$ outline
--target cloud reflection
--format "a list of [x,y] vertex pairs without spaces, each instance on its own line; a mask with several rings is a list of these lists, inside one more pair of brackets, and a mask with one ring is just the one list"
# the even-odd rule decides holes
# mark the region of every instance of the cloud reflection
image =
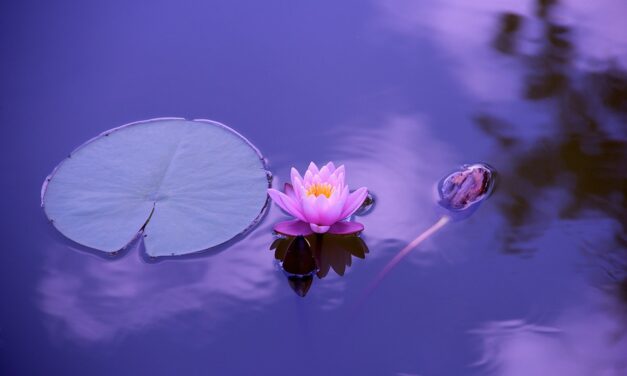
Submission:
[[263,224],[243,241],[237,242],[226,251],[213,256],[177,261],[167,261],[149,264],[142,260],[136,248],[117,260],[106,260],[80,252],[73,252],[60,245],[47,250],[48,259],[45,274],[39,288],[41,309],[50,316],[49,326],[55,335],[88,341],[99,341],[110,340],[120,335],[160,325],[183,314],[195,311],[201,312],[207,317],[203,321],[209,326],[222,322],[243,310],[260,309],[274,300],[274,293],[278,281],[273,269],[271,259],[264,250],[271,239],[271,229]]
[[[403,115],[393,114],[387,116],[372,127],[351,125],[345,128],[341,128],[333,135],[352,146],[347,148],[337,145],[338,158],[351,172],[351,184],[366,184],[376,197],[376,204],[372,214],[359,219],[367,227],[364,236],[370,246],[397,240],[405,244],[434,223],[440,214],[435,203],[435,188],[438,181],[456,165],[454,154],[446,143],[439,140],[430,133],[425,119],[419,115]],[[377,253],[373,252],[371,257],[377,257]],[[429,247],[427,243],[425,250]]]
[[574,376],[605,375],[612,376],[624,375],[627,370],[627,361],[624,356],[627,352],[627,333],[624,328],[624,318],[616,312],[603,307],[600,311],[584,312],[580,309],[574,309],[561,316],[552,326],[543,326],[533,325],[520,320],[493,322],[488,323],[472,332],[480,337],[483,344],[483,356],[476,365],[489,374],[499,376],[542,376],[565,375]]
[[517,62],[500,59],[496,59],[497,53],[486,47],[489,43],[495,27],[494,16],[502,11],[527,12],[528,5],[524,1],[508,0],[491,0],[473,1],[455,0],[445,1],[375,0],[375,3],[381,10],[383,24],[390,29],[408,36],[430,41],[447,57],[451,74],[455,76],[473,96],[486,100],[503,101],[515,99],[521,87],[520,76],[511,73],[518,71]]
[[[470,2],[463,0],[432,1],[396,0],[374,0],[375,5],[381,10],[382,22],[387,28],[405,35],[433,42],[450,60],[451,71],[474,97],[487,101],[506,102],[515,100],[524,87],[524,72],[521,68],[525,64],[515,59],[505,59],[498,54],[505,51],[517,56],[528,56],[537,53],[538,45],[535,40],[543,34],[542,25],[536,17],[558,2],[554,1],[483,0]],[[627,3],[620,0],[602,0],[594,2],[583,0],[566,0],[559,2],[558,13],[555,17],[560,25],[573,29],[577,40],[575,63],[579,68],[592,70],[607,69],[607,62],[613,62],[627,70],[627,35],[624,31],[623,15],[627,13]],[[494,35],[499,29],[518,34],[515,49],[502,48],[507,40],[494,39]]]

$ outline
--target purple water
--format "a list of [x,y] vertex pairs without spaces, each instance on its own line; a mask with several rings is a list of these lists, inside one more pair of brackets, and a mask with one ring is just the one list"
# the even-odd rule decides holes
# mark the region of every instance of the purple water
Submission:
[[[0,119],[5,133],[2,146],[3,248],[0,258],[0,375],[422,375],[627,375],[627,258],[625,229],[627,82],[627,7],[621,0],[517,1],[234,1],[25,1],[0,4]],[[74,147],[105,130],[133,121],[166,116],[213,119],[227,124],[250,139],[268,159],[278,187],[288,180],[291,165],[304,170],[310,161],[345,163],[350,186],[368,186],[378,199],[373,210],[359,220],[367,227],[362,236],[370,251],[363,260],[355,257],[341,278],[332,269],[324,279],[315,279],[305,299],[295,295],[273,258],[271,225],[287,217],[274,206],[254,232],[224,250],[186,259],[147,263],[136,250],[113,259],[71,249],[50,230],[39,207],[39,189],[44,178]],[[471,217],[448,224],[400,263],[356,311],[351,309],[374,277],[399,250],[440,217],[434,185],[459,165],[486,161],[499,172],[495,192]]]

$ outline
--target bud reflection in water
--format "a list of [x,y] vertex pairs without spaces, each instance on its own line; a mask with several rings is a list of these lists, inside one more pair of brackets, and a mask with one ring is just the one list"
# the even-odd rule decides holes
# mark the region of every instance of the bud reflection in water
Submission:
[[343,276],[347,267],[352,266],[352,257],[364,259],[369,250],[364,241],[357,235],[312,234],[308,236],[286,237],[278,237],[269,248],[275,251],[275,259],[278,260],[291,288],[301,297],[305,296],[313,283],[314,275],[320,279],[325,278],[332,268],[338,275]]

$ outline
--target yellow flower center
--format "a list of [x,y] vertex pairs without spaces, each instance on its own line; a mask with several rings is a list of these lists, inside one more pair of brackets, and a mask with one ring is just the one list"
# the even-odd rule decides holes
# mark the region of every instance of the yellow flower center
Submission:
[[327,197],[329,199],[333,192],[333,187],[328,183],[320,183],[316,184],[310,185],[306,192],[308,196],[312,195],[316,197],[323,195]]

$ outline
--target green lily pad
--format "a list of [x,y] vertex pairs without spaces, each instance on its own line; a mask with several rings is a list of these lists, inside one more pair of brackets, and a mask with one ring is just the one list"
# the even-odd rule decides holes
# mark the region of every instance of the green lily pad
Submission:
[[239,134],[222,124],[206,120],[168,119],[151,120],[130,124],[107,131],[82,145],[61,162],[46,180],[42,188],[42,207],[55,228],[68,238],[84,246],[110,253],[121,250],[143,231],[146,252],[153,257],[187,254],[207,249],[223,243],[244,232],[258,221],[266,208],[269,177],[263,158],[257,149]]

